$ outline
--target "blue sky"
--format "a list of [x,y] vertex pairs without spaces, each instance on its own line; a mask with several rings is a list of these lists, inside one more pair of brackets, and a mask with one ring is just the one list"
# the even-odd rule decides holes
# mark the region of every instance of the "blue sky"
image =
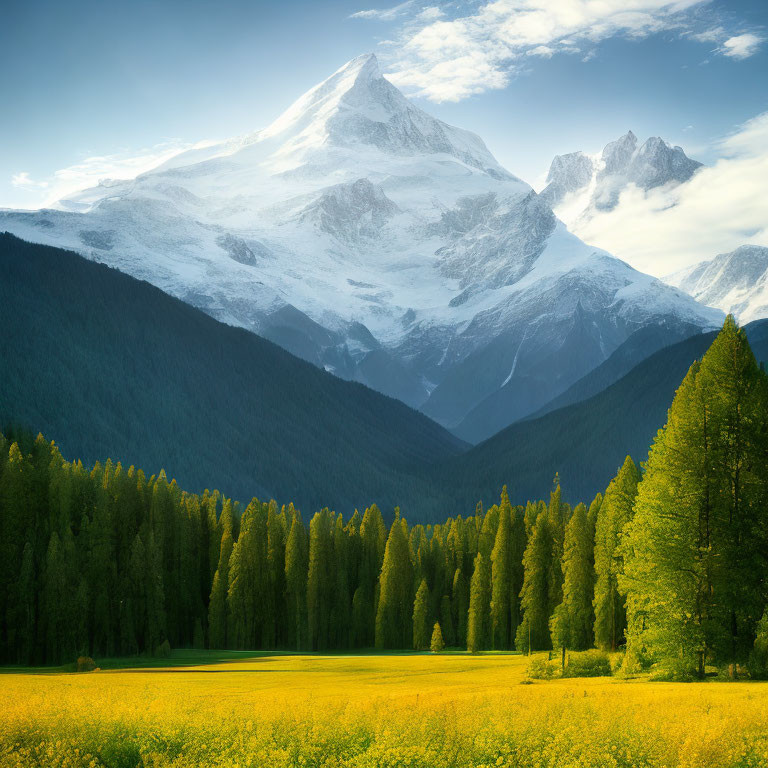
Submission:
[[38,207],[64,192],[102,176],[128,177],[189,143],[245,133],[267,125],[300,94],[358,54],[374,50],[394,82],[432,114],[480,134],[505,167],[536,185],[554,154],[580,149],[592,151],[631,128],[641,139],[659,134],[705,162],[716,162],[723,138],[768,109],[768,4],[763,0],[716,2],[645,0],[520,0],[391,3],[383,0],[262,2],[177,0],[166,2],[27,1],[6,7],[0,34],[0,66],[5,74],[0,85],[0,207]]

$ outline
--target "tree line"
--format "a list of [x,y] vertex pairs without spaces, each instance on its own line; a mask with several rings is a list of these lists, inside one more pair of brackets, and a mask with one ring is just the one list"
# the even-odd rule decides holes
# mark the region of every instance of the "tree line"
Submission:
[[675,676],[704,675],[708,665],[768,663],[768,384],[742,332],[730,317],[705,356],[691,367],[652,446],[643,474],[629,456],[607,488],[587,505],[563,503],[557,475],[548,499],[513,506],[505,486],[497,503],[435,525],[409,525],[396,508],[389,526],[376,504],[347,518],[326,508],[314,514],[307,527],[296,507],[253,499],[246,507],[216,492],[187,494],[162,473],[153,477],[108,461],[90,468],[64,460],[53,442],[15,440],[0,436],[0,659],[6,663],[61,663],[81,655],[108,656],[159,652],[168,647],[323,650],[364,648],[425,650],[436,643],[472,650],[618,649],[626,646],[627,669],[654,664]]

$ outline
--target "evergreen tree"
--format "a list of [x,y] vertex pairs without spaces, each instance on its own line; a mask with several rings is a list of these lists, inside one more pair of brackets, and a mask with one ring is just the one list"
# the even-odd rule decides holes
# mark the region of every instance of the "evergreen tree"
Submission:
[[285,579],[288,623],[290,628],[289,636],[296,650],[301,650],[306,620],[305,616],[307,572],[308,567],[306,533],[299,513],[295,513],[292,520],[285,553]]
[[34,570],[32,546],[27,542],[23,551],[20,571],[18,580],[15,586],[13,604],[14,612],[11,622],[14,633],[9,640],[16,650],[15,657],[16,664],[28,665],[32,659],[34,636],[35,602],[35,589]]
[[336,648],[349,648],[351,643],[352,628],[350,618],[352,595],[350,591],[351,576],[350,571],[350,538],[348,530],[344,526],[342,514],[337,514],[333,532],[333,553],[332,557],[334,582],[333,587],[331,611],[331,645]]
[[551,539],[552,550],[548,565],[548,614],[552,614],[557,606],[562,602],[563,576],[562,563],[564,548],[566,513],[567,506],[561,502],[561,490],[558,474],[555,474],[548,510],[548,522]]
[[[25,521],[31,517],[29,508],[31,499],[32,469],[29,462],[23,455],[18,443],[14,441],[9,447],[1,478],[0,491],[0,578],[0,631],[0,646],[4,659],[14,655],[16,650],[14,606],[10,604],[8,587],[13,583],[16,575],[15,571],[26,543],[24,535]],[[33,561],[35,561],[34,542],[29,542],[33,550]]]
[[473,653],[487,649],[490,644],[490,632],[488,608],[490,597],[490,571],[488,561],[483,556],[482,552],[478,552],[476,558],[470,586],[470,596],[467,635],[467,649]]
[[380,594],[376,618],[375,633],[376,647],[380,649],[409,647],[412,639],[412,596],[413,570],[405,521],[400,518],[398,513],[391,527],[389,536],[387,540],[380,580]]
[[500,650],[508,649],[510,645],[510,625],[512,617],[512,575],[511,508],[507,497],[505,485],[502,495],[502,503],[495,542],[491,555],[491,602],[490,606],[492,647]]
[[515,646],[518,650],[529,651],[549,648],[550,636],[548,624],[550,615],[549,609],[551,568],[550,563],[553,550],[552,537],[547,512],[540,511],[525,551],[523,560],[524,576],[521,598],[522,621],[518,627]]
[[[214,571],[208,607],[208,635],[210,648],[224,648],[228,647],[227,636],[228,613],[227,608],[227,597],[229,582],[229,565],[234,544],[233,539],[233,531],[232,508],[231,500],[227,499],[224,503],[221,516],[212,531],[211,536],[218,532],[220,536],[214,563]],[[213,500],[208,502],[213,505]]]
[[360,537],[362,541],[361,563],[360,568],[357,599],[354,610],[354,620],[356,644],[362,647],[374,646],[376,617],[378,612],[379,581],[387,539],[387,533],[381,513],[374,503],[364,513],[360,528]]
[[441,653],[444,649],[445,646],[441,629],[440,623],[436,622],[434,625],[430,645],[430,650],[434,653]]
[[330,639],[330,618],[333,586],[332,573],[332,514],[325,508],[314,515],[310,523],[309,558],[309,566],[307,582],[307,602],[308,636],[310,648],[314,650],[324,650],[328,647]]
[[523,587],[524,575],[523,558],[527,543],[524,515],[526,511],[521,506],[511,510],[510,553],[510,636],[510,646],[515,644],[517,631],[521,618],[521,592]]
[[675,675],[704,675],[705,663],[736,663],[749,658],[764,605],[764,586],[768,572],[765,553],[768,530],[768,448],[768,382],[755,361],[745,335],[729,315],[722,330],[700,362],[691,367],[670,408],[667,424],[658,434],[652,446],[623,549],[626,567],[620,584],[627,596],[629,648],[634,655],[645,654]]
[[457,645],[453,625],[453,614],[450,597],[447,595],[443,595],[440,606],[440,626],[446,628],[444,638],[446,643],[450,646]]
[[593,551],[594,543],[591,534],[587,511],[584,504],[578,504],[566,527],[563,562],[564,578],[563,601],[556,609],[550,621],[553,647],[581,651],[590,647],[592,639],[592,609],[594,578],[593,565]]
[[65,616],[64,612],[67,599],[66,581],[62,549],[58,535],[55,531],[51,536],[45,562],[43,596],[43,607],[46,626],[45,647],[45,658],[48,663],[60,663],[61,659],[62,641],[65,631]]
[[624,600],[618,589],[618,578],[623,569],[623,560],[620,547],[624,529],[632,517],[640,474],[631,457],[627,456],[617,475],[608,486],[597,516],[594,553],[596,579],[594,591],[594,636],[597,647],[606,650],[614,650],[623,642],[626,625],[626,614]]
[[267,602],[265,620],[263,646],[270,648],[276,648],[279,641],[283,641],[281,629],[284,624],[284,613],[283,609],[285,592],[285,553],[286,541],[285,516],[278,514],[276,501],[271,500],[268,507],[267,524],[267,565],[268,585],[266,598]]
[[240,533],[233,548],[229,566],[229,582],[227,599],[228,609],[228,639],[236,648],[256,648],[263,647],[264,640],[269,638],[265,629],[269,620],[269,600],[270,588],[267,555],[267,508],[255,498],[247,507],[241,520]]
[[426,579],[422,579],[421,583],[415,597],[413,611],[413,648],[418,651],[426,650],[429,642],[428,603],[429,596]]
[[458,643],[462,643],[466,642],[467,634],[467,625],[469,606],[469,592],[462,568],[457,568],[454,575],[452,587],[452,605],[456,637]]

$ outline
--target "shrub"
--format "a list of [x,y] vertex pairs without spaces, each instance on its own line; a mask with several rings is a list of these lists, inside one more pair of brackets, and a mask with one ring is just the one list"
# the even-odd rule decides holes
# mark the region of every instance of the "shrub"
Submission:
[[586,677],[611,676],[611,666],[609,656],[604,652],[594,649],[581,652],[570,652],[568,656],[564,672],[564,677]]
[[656,663],[651,667],[651,673],[649,677],[650,681],[672,682],[691,682],[697,679],[693,664],[690,660],[673,658],[664,660]]
[[756,679],[764,679],[768,678],[768,610],[766,610],[757,625],[756,637],[754,643],[754,647],[750,655],[748,666],[750,676]]
[[163,658],[168,658],[171,654],[171,648],[169,643],[167,639],[155,648],[153,655],[154,657]]
[[542,656],[536,656],[529,662],[527,673],[529,678],[534,679],[552,679],[558,676],[559,672],[559,665],[555,662],[546,659]]
[[644,649],[640,646],[635,644],[628,644],[621,661],[620,676],[627,677],[639,674],[650,669],[651,661],[646,654]]
[[81,656],[77,659],[76,668],[77,672],[90,672],[95,670],[96,666],[94,660],[90,657],[85,656]]

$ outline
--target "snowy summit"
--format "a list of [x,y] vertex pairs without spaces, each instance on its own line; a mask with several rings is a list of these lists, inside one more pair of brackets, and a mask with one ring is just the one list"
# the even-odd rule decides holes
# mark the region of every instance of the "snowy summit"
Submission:
[[[577,239],[553,213],[551,195],[537,195],[531,187],[501,167],[478,136],[443,123],[416,107],[382,75],[375,55],[358,56],[306,93],[266,129],[182,154],[131,181],[106,183],[61,200],[54,210],[0,212],[0,227],[28,240],[67,247],[145,280],[225,321],[252,330],[344,378],[358,380],[417,407],[469,439],[478,440],[539,407],[603,361],[636,330],[651,324],[663,324],[674,339],[719,324],[722,314]],[[653,182],[647,171],[667,150],[667,145],[634,147],[615,154],[621,168]],[[590,183],[591,169],[580,157],[565,156],[553,167],[554,181],[569,193]]]

